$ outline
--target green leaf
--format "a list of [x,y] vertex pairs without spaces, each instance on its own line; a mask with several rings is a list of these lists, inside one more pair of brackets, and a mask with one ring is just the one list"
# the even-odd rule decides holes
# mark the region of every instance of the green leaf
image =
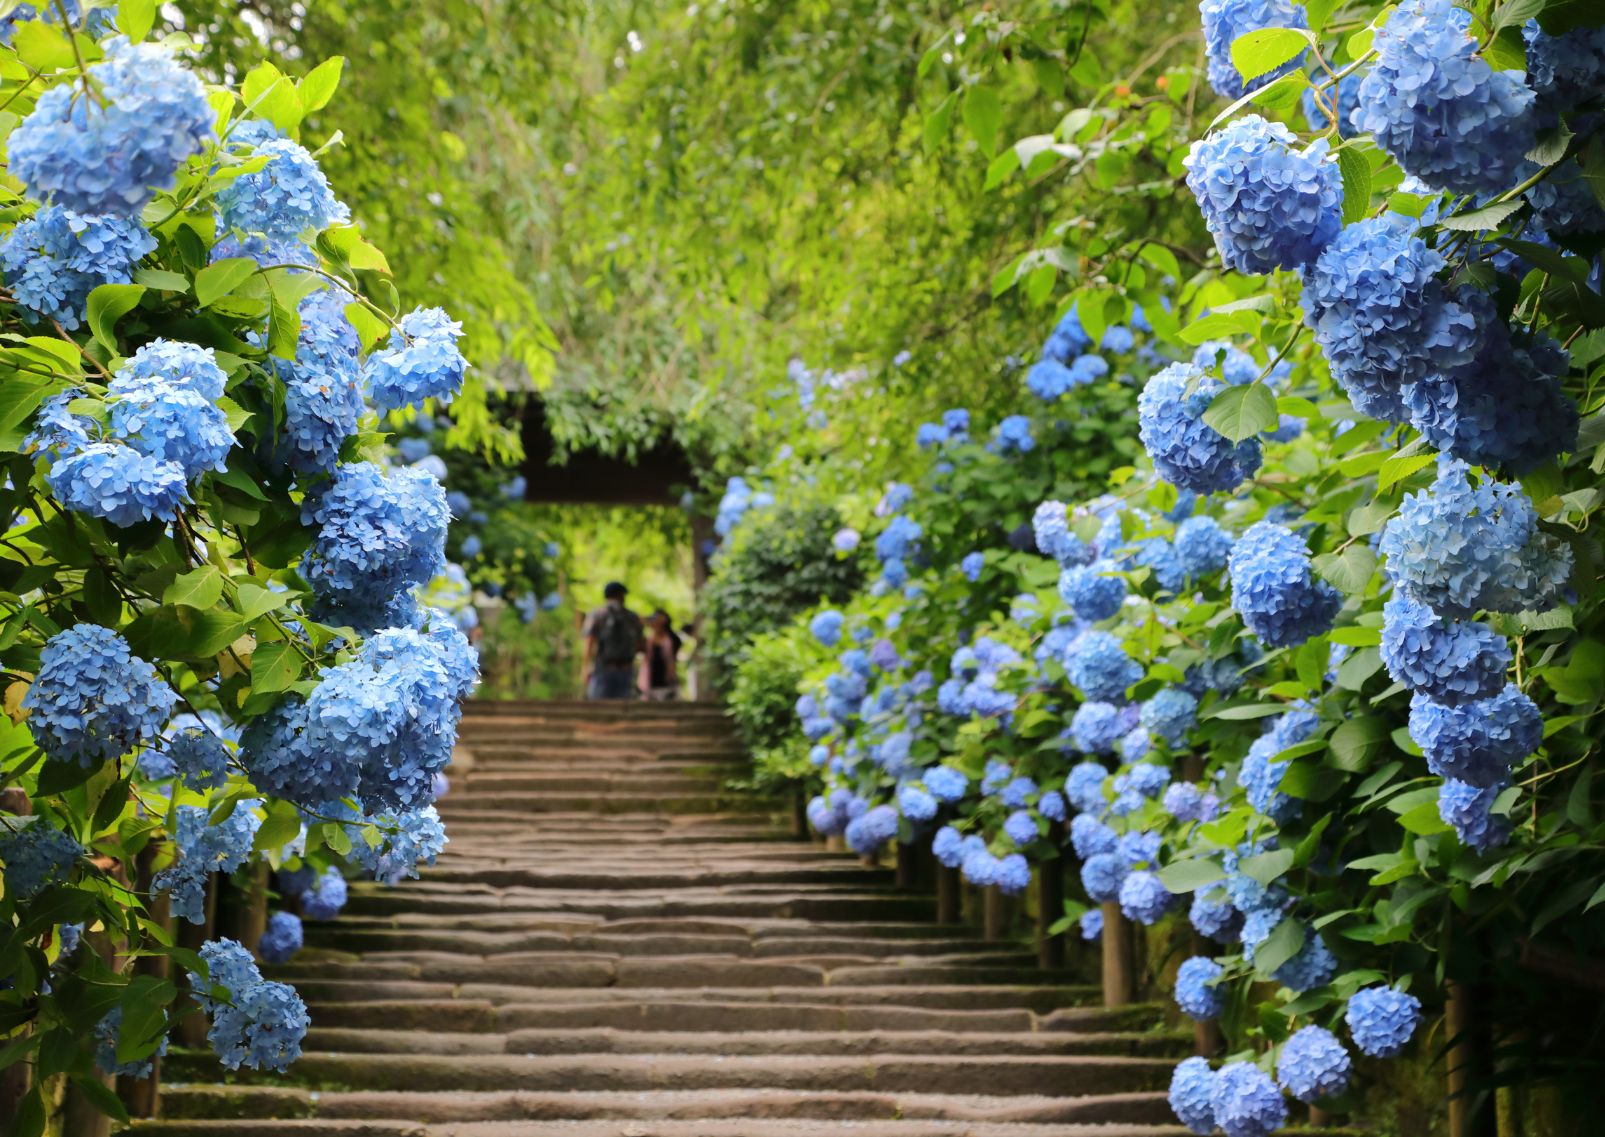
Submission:
[[964,97],[963,116],[965,125],[984,153],[989,156],[997,151],[997,136],[1002,116],[1002,107],[998,94],[992,87],[974,86],[968,89]]
[[958,89],[949,93],[925,119],[923,130],[923,148],[927,154],[935,153],[949,132],[954,111],[961,93]]
[[1452,827],[1441,819],[1436,801],[1424,802],[1405,812],[1398,817],[1399,824],[1409,832],[1421,835],[1430,835],[1450,831]]
[[183,604],[198,609],[210,608],[218,602],[222,594],[224,579],[218,568],[209,564],[178,576],[165,590],[162,597],[163,603],[172,605]]
[[1239,867],[1242,872],[1262,884],[1269,885],[1282,876],[1292,867],[1296,851],[1292,849],[1278,849],[1271,851],[1242,858]]
[[1440,228],[1455,231],[1474,232],[1494,228],[1524,205],[1521,197],[1504,202],[1496,202],[1470,212],[1457,214],[1442,218],[1437,222]]
[[117,29],[135,43],[145,39],[153,26],[156,9],[155,0],[118,0],[117,9]]
[[236,257],[217,261],[199,271],[195,278],[195,291],[198,304],[203,308],[210,307],[219,300],[231,294],[255,274],[260,266],[252,258]]
[[39,19],[31,19],[16,25],[10,45],[23,62],[37,71],[50,72],[75,67],[76,56],[71,42],[61,28],[54,23]]
[[265,817],[253,842],[253,848],[263,852],[281,849],[285,844],[299,836],[303,821],[294,806],[282,801],[274,801],[267,808]]
[[1391,744],[1391,732],[1386,722],[1379,717],[1365,716],[1347,719],[1334,730],[1327,743],[1333,766],[1343,771],[1360,772],[1369,769]]
[[1337,151],[1343,192],[1342,207],[1342,218],[1345,224],[1351,224],[1364,218],[1369,210],[1372,192],[1371,165],[1362,154],[1352,147],[1345,146]]
[[1169,892],[1176,894],[1186,894],[1224,879],[1225,875],[1223,868],[1216,862],[1203,858],[1192,858],[1171,862],[1158,870],[1157,874],[1161,882]]
[[1263,942],[1255,950],[1254,969],[1262,976],[1269,977],[1279,968],[1298,954],[1305,944],[1305,929],[1299,921],[1291,918],[1280,921]]
[[1436,461],[1437,455],[1431,452],[1422,452],[1412,453],[1408,447],[1383,462],[1377,473],[1378,491],[1385,490]]
[[253,693],[274,693],[288,689],[302,674],[302,657],[295,645],[281,641],[259,644],[251,655],[251,689]]
[[1377,557],[1366,544],[1355,543],[1350,545],[1340,553],[1324,553],[1312,558],[1312,565],[1322,577],[1345,594],[1358,594],[1364,591],[1376,571]]
[[303,113],[309,114],[324,107],[331,99],[339,85],[346,60],[343,56],[334,56],[320,64],[299,81],[297,88]]
[[1274,430],[1279,422],[1274,395],[1264,383],[1255,382],[1247,385],[1228,386],[1217,394],[1203,417],[1205,423],[1234,443],[1243,441],[1267,430]]
[[134,283],[159,291],[187,293],[190,288],[189,278],[180,273],[159,269],[145,267],[136,270],[133,277]]
[[368,307],[360,302],[354,302],[345,306],[344,313],[357,331],[364,352],[372,351],[373,347],[390,334],[392,328]]
[[1221,312],[1215,311],[1199,318],[1183,328],[1180,334],[1184,341],[1195,346],[1210,340],[1254,333],[1260,325],[1260,318],[1251,310]]
[[1290,28],[1260,28],[1237,37],[1231,44],[1230,52],[1233,63],[1244,80],[1251,81],[1279,67],[1296,57],[1313,43],[1313,37],[1306,30]]
[[90,293],[87,302],[87,322],[95,339],[113,353],[118,351],[115,329],[116,321],[137,306],[146,291],[141,284],[105,284],[97,287]]
[[347,856],[351,851],[352,847],[351,840],[343,825],[331,822],[323,825],[324,840],[331,850],[341,857]]
[[1353,652],[1339,667],[1337,673],[1337,684],[1342,690],[1359,691],[1366,681],[1383,667],[1379,651],[1375,648],[1362,648]]
[[264,118],[286,132],[292,131],[298,126],[303,115],[302,103],[294,84],[271,63],[263,62],[245,76],[241,86],[241,96],[246,104],[246,117]]
[[253,622],[260,617],[285,605],[290,599],[288,592],[272,590],[250,582],[246,582],[239,585],[236,598],[236,604],[245,619]]

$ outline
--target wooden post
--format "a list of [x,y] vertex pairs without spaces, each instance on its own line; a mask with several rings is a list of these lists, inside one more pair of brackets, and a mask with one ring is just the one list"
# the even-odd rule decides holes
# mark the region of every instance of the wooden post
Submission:
[[[173,929],[169,895],[164,892],[158,894],[151,889],[155,866],[162,848],[162,842],[150,841],[140,853],[136,862],[136,890],[140,895],[151,920],[170,933]],[[158,1110],[161,1056],[154,1053],[150,1058],[151,1074],[145,1078],[118,1077],[116,1089],[131,1118],[153,1118]],[[154,953],[135,960],[133,966],[134,975],[147,975],[162,979],[168,978],[170,973],[170,958],[164,954]]]
[[1110,901],[1102,904],[1103,920],[1102,941],[1102,974],[1104,1005],[1108,1007],[1124,1006],[1136,1001],[1136,979],[1133,963],[1133,931],[1130,923],[1121,912],[1118,902]]
[[[178,945],[196,951],[212,936],[216,915],[217,891],[217,878],[215,874],[208,881],[204,911],[205,919],[199,926],[186,920],[175,920],[175,939]],[[178,1020],[172,1035],[179,1044],[192,1048],[206,1047],[209,1026],[206,1016],[193,1010]],[[193,1002],[186,993],[177,1004],[179,1009],[193,1006]]]
[[1446,1061],[1449,1098],[1449,1137],[1495,1137],[1497,1130],[1497,1112],[1493,1107],[1479,1108],[1485,1087],[1489,1085],[1489,1056],[1477,1011],[1475,993],[1469,984],[1451,980],[1448,984],[1445,1011]]
[[989,941],[1003,940],[1006,936],[1008,929],[1007,899],[997,887],[990,887],[983,890],[983,938]]
[[919,851],[917,846],[898,842],[895,847],[896,856],[895,871],[895,885],[898,890],[904,892],[914,891],[917,886],[917,860]]
[[793,786],[791,793],[791,835],[797,840],[808,840],[810,836],[810,827],[807,820],[806,803],[802,786]]
[[[0,1131],[9,1133],[15,1124],[18,1111],[31,1086],[31,1064],[19,1061],[0,1071]],[[30,816],[32,812],[30,800],[25,792],[17,787],[13,786],[0,790],[0,811],[19,817]],[[16,1038],[23,1038],[32,1028],[25,1026]]]
[[960,869],[939,865],[936,872],[937,922],[942,925],[956,925],[962,922],[961,881]]
[[[1049,929],[1064,916],[1064,881],[1065,863],[1062,857],[1055,857],[1043,862],[1038,869],[1038,964],[1042,969],[1059,969],[1064,967],[1066,959],[1067,932],[1050,933]],[[1063,840],[1062,826],[1054,822],[1050,827],[1048,838],[1055,848],[1061,847]]]

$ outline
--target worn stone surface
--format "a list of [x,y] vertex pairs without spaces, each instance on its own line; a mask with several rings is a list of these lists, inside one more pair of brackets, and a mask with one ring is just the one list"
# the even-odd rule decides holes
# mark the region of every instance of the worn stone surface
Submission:
[[226,1075],[206,1053],[174,1052],[167,1058],[162,1117],[133,1127],[140,1137],[734,1137],[1180,1137],[1161,1092],[1190,1039],[1162,1028],[1159,1008],[1102,1009],[1086,975],[1038,970],[1029,944],[986,942],[967,929],[935,926],[932,898],[896,891],[891,873],[786,837],[772,805],[725,789],[743,759],[724,719],[706,706],[602,708],[586,704],[480,704],[468,709],[450,794],[440,803],[452,842],[436,868],[393,889],[358,883],[340,920],[307,926],[307,947],[291,963],[267,970],[299,988],[314,1020],[302,1060],[282,1079]]

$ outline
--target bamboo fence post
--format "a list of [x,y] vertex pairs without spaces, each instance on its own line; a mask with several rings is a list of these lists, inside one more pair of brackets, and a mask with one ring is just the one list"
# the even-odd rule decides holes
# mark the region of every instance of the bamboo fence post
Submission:
[[1132,926],[1122,913],[1117,902],[1109,901],[1102,904],[1103,917],[1102,946],[1102,975],[1104,1006],[1109,1007],[1123,1006],[1135,1002],[1136,992]]
[[959,869],[939,865],[936,872],[937,922],[942,925],[956,925],[962,922],[961,878]]
[[[1051,933],[1050,928],[1063,917],[1065,890],[1065,863],[1062,857],[1055,856],[1040,865],[1038,872],[1038,965],[1043,969],[1059,969],[1064,967],[1067,953],[1067,932]],[[1056,822],[1050,826],[1048,838],[1056,849],[1063,843],[1062,826]]]
[[1447,1044],[1446,1056],[1449,1122],[1449,1137],[1497,1137],[1497,1111],[1492,1108],[1481,1108],[1484,1089],[1489,1085],[1489,1055],[1482,1023],[1478,1017],[1475,992],[1468,983],[1452,980],[1448,982],[1444,1021]]

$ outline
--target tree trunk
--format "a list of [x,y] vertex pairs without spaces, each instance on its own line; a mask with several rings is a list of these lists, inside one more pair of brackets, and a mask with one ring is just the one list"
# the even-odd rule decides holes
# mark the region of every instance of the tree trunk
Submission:
[[937,913],[937,923],[944,925],[956,925],[962,922],[961,878],[959,869],[939,865],[936,873]]
[[983,890],[983,938],[989,941],[1004,940],[1008,929],[1007,899],[999,889],[993,887]]
[[1124,1006],[1136,1001],[1136,979],[1133,957],[1133,931],[1130,922],[1124,917],[1117,902],[1110,901],[1103,904],[1102,959],[1102,972],[1104,1003],[1106,1007]]
[[[1065,864],[1062,858],[1056,857],[1042,862],[1038,870],[1038,963],[1042,969],[1059,969],[1064,967],[1066,959],[1067,932],[1050,933],[1049,929],[1064,916],[1064,880]],[[1055,822],[1049,829],[1049,839],[1057,849],[1062,844],[1062,827]]]

